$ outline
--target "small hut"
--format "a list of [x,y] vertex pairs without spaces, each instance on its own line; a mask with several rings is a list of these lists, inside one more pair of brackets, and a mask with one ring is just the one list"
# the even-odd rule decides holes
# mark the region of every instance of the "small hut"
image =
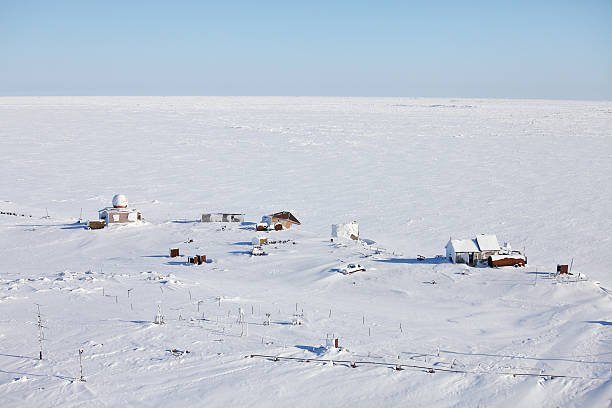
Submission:
[[262,223],[266,223],[270,226],[275,226],[278,224],[282,225],[282,229],[288,229],[294,224],[301,225],[300,221],[292,214],[286,210],[281,212],[274,213],[262,217]]
[[359,227],[358,222],[354,221],[349,223],[343,224],[332,224],[332,238],[343,238],[353,240],[359,240]]
[[475,240],[469,239],[450,239],[446,246],[446,254],[450,261],[454,263],[465,263],[471,265],[475,264],[477,257],[477,255],[480,251]]

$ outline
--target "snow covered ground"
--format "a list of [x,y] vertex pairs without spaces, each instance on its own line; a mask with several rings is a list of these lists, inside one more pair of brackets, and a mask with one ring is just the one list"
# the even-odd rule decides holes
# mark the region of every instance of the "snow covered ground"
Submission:
[[[609,255],[612,226],[612,102],[382,98],[223,97],[0,97],[0,211],[17,212],[19,216],[0,215],[0,405],[4,406],[371,406],[610,406],[612,399],[612,283]],[[450,264],[439,258],[449,238],[470,238],[479,233],[492,233],[527,253],[527,268],[476,268]],[[124,193],[143,214],[145,223],[92,231],[83,229],[77,218],[94,219],[115,193]],[[266,246],[267,256],[249,256],[254,225],[264,214],[289,209],[303,225],[266,234],[270,240],[289,241]],[[361,236],[376,243],[330,243],[331,224],[358,220]],[[205,211],[245,212],[246,224],[195,223]],[[553,278],[556,263],[571,264],[572,272],[586,275],[582,280]],[[37,303],[44,321],[43,361],[38,360]],[[367,271],[346,276],[336,272],[346,261],[365,265]],[[186,255],[206,254],[213,262],[198,266],[185,266]],[[152,324],[159,305],[165,318],[165,325]],[[327,338],[338,338],[341,349],[325,348]],[[168,258],[170,247],[180,247],[183,258]],[[83,383],[79,378],[79,349],[83,349]],[[298,357],[294,360],[250,356]]]

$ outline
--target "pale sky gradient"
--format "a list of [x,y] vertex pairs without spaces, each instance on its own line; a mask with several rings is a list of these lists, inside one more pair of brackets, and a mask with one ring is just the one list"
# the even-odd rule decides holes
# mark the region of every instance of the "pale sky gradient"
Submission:
[[484,1],[480,2],[408,1],[138,1],[52,1],[0,0],[0,95],[264,95],[413,96],[589,99],[612,100],[612,1]]

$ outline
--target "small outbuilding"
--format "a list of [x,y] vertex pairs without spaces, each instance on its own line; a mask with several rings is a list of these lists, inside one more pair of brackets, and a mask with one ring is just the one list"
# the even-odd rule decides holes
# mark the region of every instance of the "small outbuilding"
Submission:
[[558,264],[557,267],[557,274],[567,274],[569,273],[568,266],[567,264],[563,264],[563,265]]
[[480,251],[477,244],[476,240],[470,239],[450,239],[446,246],[446,254],[450,261],[454,263],[465,263],[471,265],[475,264],[477,259],[477,255]]
[[195,264],[200,265],[205,264],[207,263],[206,256],[207,255],[196,255],[192,257],[188,257],[188,261],[187,262],[191,264]]
[[127,197],[121,194],[119,194],[114,196],[112,201],[113,205],[112,207],[107,207],[98,211],[100,220],[105,222],[106,225],[128,223],[134,222],[142,220],[141,213],[135,209],[128,208],[128,202]]
[[280,224],[283,229],[288,229],[294,224],[301,225],[300,221],[292,214],[287,211],[283,211],[272,214],[267,215],[263,217],[261,222],[275,227],[274,229],[277,229],[275,225]]
[[244,214],[236,213],[207,213],[202,215],[201,222],[233,222],[244,223]]
[[332,227],[332,235],[331,233],[332,238],[343,238],[353,240],[359,240],[359,227],[358,222],[354,221],[349,223],[343,224],[333,224]]

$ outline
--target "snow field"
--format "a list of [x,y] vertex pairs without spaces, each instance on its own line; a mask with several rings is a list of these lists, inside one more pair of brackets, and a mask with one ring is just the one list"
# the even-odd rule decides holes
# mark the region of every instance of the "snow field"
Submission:
[[[0,400],[3,406],[158,406],[213,405],[376,406],[398,404],[426,406],[606,406],[611,398],[609,267],[605,254],[610,242],[611,105],[607,102],[322,98],[0,98],[0,155],[5,182],[0,187],[0,209],[34,215],[30,217],[0,216],[0,312]],[[492,233],[528,253],[527,268],[471,268],[436,260],[450,236],[462,238],[481,232]],[[193,222],[203,211],[244,211],[250,223],[269,212],[287,209],[297,215],[303,226],[268,234],[272,239],[296,242],[268,246],[269,256],[249,257],[252,224],[222,226]],[[76,223],[81,207],[86,218],[94,219],[115,193],[124,193],[143,213],[146,223],[89,232]],[[349,242],[344,246],[329,243],[330,224],[358,220],[362,236],[376,241],[372,246]],[[550,277],[556,263],[568,263],[574,257],[574,268],[588,277],[577,282]],[[328,360],[383,362],[379,365],[311,362],[248,357],[254,354]],[[45,326],[45,359],[39,362],[35,304],[40,304]],[[334,270],[347,261],[365,265],[368,271],[344,277]],[[185,266],[186,255],[205,254],[214,262],[199,266]],[[84,382],[78,382],[78,348],[84,349]],[[338,337],[343,350],[322,348],[330,336]],[[433,367],[435,374],[416,368],[394,371],[394,364]],[[160,304],[167,324],[152,324]],[[167,258],[170,247],[179,247],[185,258]],[[244,310],[247,326],[237,323],[239,307]],[[296,306],[304,324],[292,326]],[[272,325],[262,324],[270,312]],[[417,262],[416,253],[429,256]]]

